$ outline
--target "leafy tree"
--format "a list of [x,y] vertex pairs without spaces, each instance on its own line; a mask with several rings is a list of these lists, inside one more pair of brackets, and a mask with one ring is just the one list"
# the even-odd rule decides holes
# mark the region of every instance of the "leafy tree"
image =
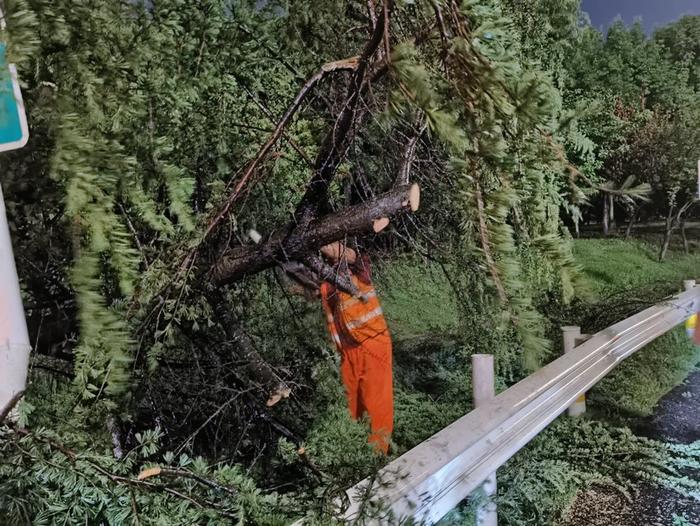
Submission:
[[[605,38],[593,28],[584,29],[567,65],[569,70],[565,100],[570,105],[590,108],[579,121],[582,133],[594,143],[595,159],[591,166],[594,172],[594,180],[605,181],[601,200],[604,229],[606,233],[609,220],[618,201],[628,216],[627,235],[640,212],[649,218],[663,217],[666,225],[660,256],[665,256],[673,230],[684,223],[682,218],[692,204],[695,158],[695,132],[687,127],[700,106],[700,99],[689,75],[689,63],[671,55],[662,36],[675,34],[671,28],[662,30],[655,39],[648,39],[638,23],[627,29],[621,22],[613,25]],[[632,184],[652,185],[651,199],[647,204],[630,198],[629,190]]]
[[655,41],[662,45],[670,57],[672,61],[685,67],[689,70],[691,82],[697,91],[700,86],[700,16],[685,16],[677,22],[666,26],[655,32],[654,37]]

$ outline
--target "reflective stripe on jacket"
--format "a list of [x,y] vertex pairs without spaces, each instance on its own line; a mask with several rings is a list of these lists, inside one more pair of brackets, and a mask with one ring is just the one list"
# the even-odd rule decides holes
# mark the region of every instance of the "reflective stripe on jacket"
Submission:
[[356,297],[337,289],[325,281],[321,287],[321,293],[324,310],[326,314],[328,328],[332,338],[340,350],[344,348],[357,346],[367,339],[374,338],[389,338],[388,328],[376,292],[372,284],[365,283],[354,276],[350,277],[362,296]]

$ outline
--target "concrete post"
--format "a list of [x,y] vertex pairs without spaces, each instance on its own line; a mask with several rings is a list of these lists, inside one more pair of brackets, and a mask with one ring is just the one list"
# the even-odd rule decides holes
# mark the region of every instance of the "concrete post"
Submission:
[[[578,344],[577,340],[581,340],[582,338],[580,327],[576,326],[566,326],[561,328],[562,332],[564,353],[568,353],[574,350]],[[569,407],[567,412],[570,417],[575,417],[585,413],[586,411],[586,402],[585,393],[582,393]]]
[[16,394],[25,389],[30,350],[30,345],[21,297],[19,283],[13,255],[8,222],[1,187],[0,189],[0,411],[4,408]]
[[[492,400],[495,396],[495,380],[494,359],[493,355],[481,354],[472,355],[472,370],[473,398],[475,409]],[[497,506],[495,500],[497,496],[497,486],[496,473],[494,472],[485,480],[482,486],[487,500],[477,508],[477,526],[497,526]]]

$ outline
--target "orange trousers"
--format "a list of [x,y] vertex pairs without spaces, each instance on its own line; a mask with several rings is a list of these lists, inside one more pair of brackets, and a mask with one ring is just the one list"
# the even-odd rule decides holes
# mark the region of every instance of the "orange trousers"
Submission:
[[343,350],[341,356],[341,376],[346,390],[348,405],[352,419],[361,419],[366,412],[369,417],[371,432],[369,441],[385,454],[388,453],[389,439],[393,429],[393,415],[392,344],[389,338],[371,338],[358,345]]

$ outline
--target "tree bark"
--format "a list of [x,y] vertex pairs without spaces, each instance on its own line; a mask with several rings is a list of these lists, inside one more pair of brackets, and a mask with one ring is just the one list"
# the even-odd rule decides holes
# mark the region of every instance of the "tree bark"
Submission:
[[112,440],[114,459],[121,460],[124,456],[123,435],[121,427],[118,421],[113,415],[108,415],[106,422],[106,426]]
[[680,230],[682,238],[684,249],[685,254],[689,254],[689,243],[687,238],[686,227],[686,220],[685,218],[681,221],[680,226]]
[[674,207],[671,207],[666,218],[664,238],[663,240],[659,257],[659,262],[664,260],[670,245],[673,227],[673,217]]
[[606,238],[609,233],[609,200],[607,194],[603,194],[603,216],[602,221],[603,234]]
[[270,236],[268,240],[258,245],[239,247],[225,251],[214,264],[210,271],[211,277],[217,284],[227,284],[245,275],[254,273],[287,261],[304,259],[310,254],[326,244],[354,235],[371,230],[376,219],[392,216],[401,212],[417,210],[419,203],[419,190],[416,184],[409,186],[402,186],[394,189],[374,200],[350,207],[336,213],[311,221],[307,226],[292,223]]
[[612,194],[608,194],[608,199],[609,203],[608,208],[609,206],[610,226],[612,231],[616,231],[615,215],[614,204],[614,198]]
[[632,229],[638,217],[639,211],[639,207],[635,208],[631,215],[627,225],[625,235],[625,239],[627,240],[629,239],[631,235]]

